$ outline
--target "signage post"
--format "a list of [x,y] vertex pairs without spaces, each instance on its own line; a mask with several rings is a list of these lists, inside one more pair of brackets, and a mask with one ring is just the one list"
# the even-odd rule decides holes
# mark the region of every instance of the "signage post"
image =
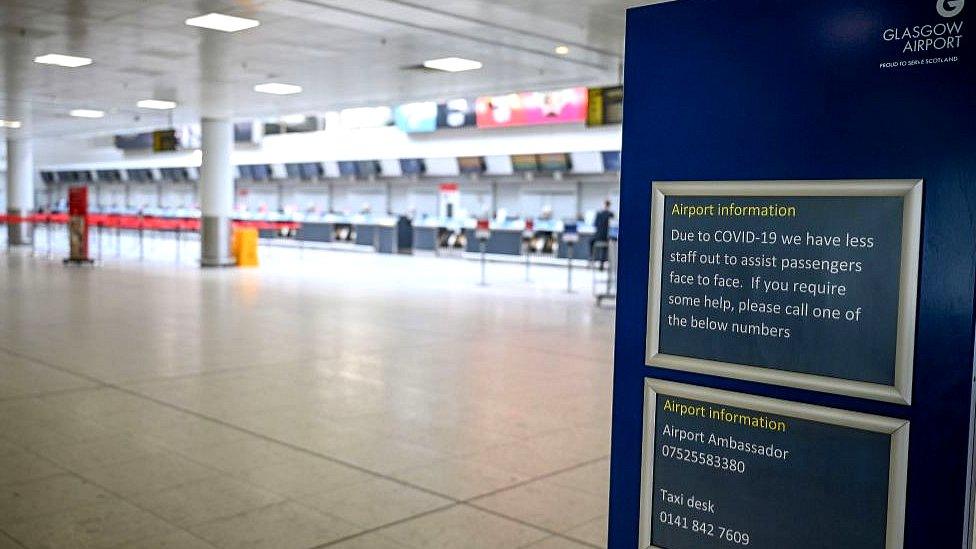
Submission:
[[562,242],[567,245],[567,293],[573,293],[572,281],[573,261],[575,253],[574,252],[575,245],[579,240],[578,225],[575,223],[567,223],[564,224],[564,230],[562,234]]
[[525,219],[522,237],[524,245],[525,261],[525,281],[530,282],[530,271],[532,247],[532,240],[534,236],[534,220],[530,219]]
[[481,275],[480,286],[487,286],[486,277],[486,252],[487,242],[491,236],[490,225],[490,219],[482,218],[476,221],[475,235],[479,243]]
[[69,240],[69,257],[64,260],[64,264],[93,264],[93,260],[88,255],[89,236],[88,199],[88,187],[70,187],[68,196],[69,216],[68,232]]
[[969,14],[962,0],[827,0],[816,2],[678,0],[630,10],[628,14],[618,290],[609,530],[611,549],[864,549],[969,548],[971,450],[976,284],[976,79],[972,46],[962,37]]
[[52,217],[53,215],[49,208],[45,213],[45,219],[46,223],[45,232],[46,230],[47,255],[48,259],[52,259],[54,254],[52,240],[53,242],[52,233]]

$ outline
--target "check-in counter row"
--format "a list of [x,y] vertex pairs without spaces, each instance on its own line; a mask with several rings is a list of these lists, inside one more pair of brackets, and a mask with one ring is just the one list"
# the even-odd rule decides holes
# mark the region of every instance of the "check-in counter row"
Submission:
[[[509,228],[493,228],[485,244],[485,252],[489,254],[510,255],[518,256],[524,254],[523,229]],[[414,226],[413,231],[413,248],[420,250],[435,250],[439,244],[442,231],[449,230],[443,227],[425,226]],[[594,234],[592,230],[580,232],[578,242],[573,245],[573,259],[587,260],[590,256],[590,249]],[[480,244],[477,238],[475,228],[466,227],[462,230],[466,240],[465,251],[471,253],[480,253]],[[569,251],[569,247],[563,243],[556,247],[556,256],[560,258],[567,258]],[[552,234],[557,240],[561,240],[561,233],[556,231],[535,229],[533,235]]]
[[409,231],[406,240],[404,236],[404,223],[392,218],[373,221],[352,223],[345,221],[304,221],[298,234],[298,239],[310,242],[320,242],[324,243],[345,242],[361,246],[370,246],[380,253],[396,253],[409,250]]
[[[464,252],[480,253],[480,245],[473,228],[461,225],[425,224],[412,225],[404,219],[386,218],[359,220],[337,218],[327,220],[302,222],[297,238],[304,241],[327,243],[341,242],[371,247],[381,253],[393,253],[406,252],[412,249],[428,251],[435,251],[441,247],[445,234],[461,231],[465,238]],[[520,256],[524,254],[523,229],[514,227],[494,227],[485,245],[487,254]],[[579,240],[572,247],[574,259],[586,260],[590,258],[590,250],[594,234],[592,228],[582,227],[579,233]],[[566,258],[570,247],[561,241],[561,232],[554,226],[535,227],[533,235],[552,235],[559,244],[556,248],[556,257]],[[272,237],[277,235],[268,234],[263,236]]]

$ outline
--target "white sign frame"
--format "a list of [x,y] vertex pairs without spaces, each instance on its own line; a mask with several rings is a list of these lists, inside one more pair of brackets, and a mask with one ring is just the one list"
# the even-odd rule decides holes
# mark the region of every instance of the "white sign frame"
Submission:
[[695,400],[839,426],[852,428],[891,435],[885,549],[903,549],[904,540],[910,424],[908,420],[891,418],[775,399],[647,378],[645,384],[643,419],[644,423],[642,449],[641,488],[639,537],[638,549],[665,549],[651,544],[651,525],[654,515],[653,483],[655,448],[657,397],[661,395]]
[[[714,181],[692,182],[662,181],[652,183],[652,209],[645,365],[779,385],[907,405],[911,403],[916,319],[923,189],[923,181],[918,179],[894,180],[740,181]],[[899,282],[899,300],[893,386],[782,370],[769,367],[731,363],[660,353],[660,317],[662,290],[664,212],[666,196],[760,197],[765,196],[839,197],[879,197],[894,196],[903,198],[902,240]]]

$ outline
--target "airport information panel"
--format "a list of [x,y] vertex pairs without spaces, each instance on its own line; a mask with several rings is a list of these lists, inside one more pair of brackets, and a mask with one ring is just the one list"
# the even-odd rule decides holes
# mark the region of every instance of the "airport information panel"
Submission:
[[[770,377],[769,370],[829,378],[816,388],[841,392],[848,381],[850,395],[866,384],[893,388],[886,396],[909,400],[910,347],[914,329],[918,228],[921,200],[912,200],[914,190],[919,197],[922,182],[829,182],[724,182],[685,184],[679,182],[655,184],[658,218],[652,239],[659,281],[651,284],[648,321],[654,334],[649,339],[648,364],[717,373],[736,372],[730,365],[747,366],[757,380],[803,385],[803,376]],[[735,194],[746,189],[750,195]]]
[[[802,406],[785,414],[768,412],[767,400],[757,398],[749,407],[735,406],[719,391],[702,391],[692,387],[650,382],[646,405],[649,424],[645,439],[646,477],[643,524],[650,546],[670,549],[748,547],[758,549],[823,549],[883,549],[899,527],[904,495],[897,486],[905,464],[899,461],[900,448],[907,436],[906,422],[884,418],[835,415],[829,410]],[[698,392],[700,398],[677,397]]]
[[666,197],[665,208],[660,350],[664,353],[761,366],[883,384],[893,384],[901,239],[902,203],[897,197],[864,198],[804,197]]

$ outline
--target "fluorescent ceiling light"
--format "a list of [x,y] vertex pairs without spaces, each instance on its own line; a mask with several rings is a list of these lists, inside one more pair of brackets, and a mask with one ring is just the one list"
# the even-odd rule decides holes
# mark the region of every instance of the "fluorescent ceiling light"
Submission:
[[306,121],[307,116],[303,114],[292,114],[290,115],[286,115],[281,117],[281,121],[286,124],[300,124]]
[[19,121],[10,120],[6,120],[0,119],[0,128],[18,129],[23,124]]
[[76,109],[69,111],[69,115],[74,117],[87,118],[101,118],[105,115],[104,111],[99,110],[87,109]]
[[255,85],[253,89],[257,92],[279,95],[287,95],[300,93],[302,90],[302,86],[283,83],[271,82]]
[[226,15],[218,13],[211,13],[201,16],[185,19],[186,25],[210,29],[225,32],[235,32],[259,26],[260,22],[256,20]]
[[55,65],[59,66],[72,68],[84,66],[91,64],[93,62],[90,58],[51,53],[35,57],[34,62],[41,64]]
[[177,105],[175,101],[148,99],[137,101],[137,106],[140,108],[162,110],[174,109]]
[[560,46],[556,46],[554,50],[556,54],[561,55],[567,55],[570,53],[570,49],[568,46],[562,45],[558,45]]
[[456,57],[447,57],[438,59],[428,60],[423,63],[423,66],[429,69],[439,70],[449,72],[459,72],[480,69],[484,65],[478,61]]

